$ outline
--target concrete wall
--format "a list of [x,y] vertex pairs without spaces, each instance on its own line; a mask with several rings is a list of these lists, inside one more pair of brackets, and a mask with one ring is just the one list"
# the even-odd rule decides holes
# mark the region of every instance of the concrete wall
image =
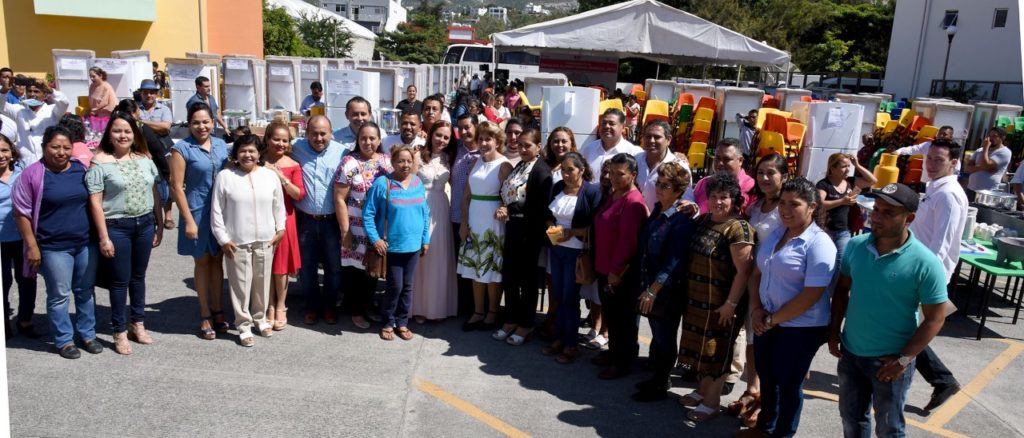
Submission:
[[206,0],[206,26],[208,37],[205,51],[220,54],[247,54],[263,59],[263,41],[262,0]]
[[[1008,0],[901,0],[896,3],[896,12],[889,49],[884,90],[898,97],[914,98],[928,95],[932,80],[941,80],[947,46],[947,35],[941,24],[946,10],[959,10],[957,32],[951,47],[947,80],[999,81],[1020,82],[1022,78],[1020,19],[1018,1]],[[1002,28],[992,28],[995,8],[1009,8],[1006,25]],[[1000,101],[1020,101],[1024,96],[1003,96],[1009,87],[1000,89]],[[1021,90],[1017,85],[1013,90]]]

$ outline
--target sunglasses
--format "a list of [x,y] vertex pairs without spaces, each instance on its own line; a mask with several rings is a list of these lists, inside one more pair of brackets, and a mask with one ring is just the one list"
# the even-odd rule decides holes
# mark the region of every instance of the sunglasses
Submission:
[[675,188],[673,184],[667,183],[658,183],[657,185],[656,183],[656,188],[663,190],[672,190]]

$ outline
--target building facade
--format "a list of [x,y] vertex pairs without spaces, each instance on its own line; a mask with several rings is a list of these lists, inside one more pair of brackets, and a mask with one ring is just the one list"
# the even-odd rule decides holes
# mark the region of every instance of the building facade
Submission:
[[407,20],[407,11],[401,4],[400,0],[321,0],[318,5],[324,9],[338,14],[350,19],[378,34],[385,31],[392,32],[397,30],[397,25]]
[[[1017,0],[901,0],[896,3],[896,9],[887,61],[884,91],[898,97],[914,98],[942,94],[941,82],[945,68],[947,89],[955,89],[962,100],[980,100],[1016,104],[1024,103],[1024,90],[1022,86],[1022,58],[1020,6]],[[954,27],[951,43],[948,30]],[[947,48],[949,52],[948,68],[946,62]]]
[[183,58],[187,52],[247,54],[263,58],[262,0],[195,0],[191,1],[175,0],[19,0],[0,2],[0,34],[6,38],[0,44],[0,66],[8,66],[19,72],[34,75],[42,75],[53,71],[52,49],[75,49],[94,50],[98,57],[107,57],[114,50],[149,50],[151,59],[163,63],[164,58]]

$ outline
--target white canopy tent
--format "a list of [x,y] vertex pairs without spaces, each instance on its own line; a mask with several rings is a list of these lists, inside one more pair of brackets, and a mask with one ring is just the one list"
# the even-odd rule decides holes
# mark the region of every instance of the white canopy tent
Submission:
[[676,9],[654,0],[635,0],[616,4],[567,17],[494,34],[492,40],[496,51],[525,51],[539,55],[544,53],[587,54],[622,58],[637,57],[668,64],[699,64],[769,66],[780,67],[791,61],[788,53],[683,11]]
[[372,60],[375,45],[376,35],[368,29],[352,20],[330,11],[315,6],[300,0],[267,0],[268,6],[284,8],[291,17],[296,18],[304,16],[321,18],[328,17],[340,21],[342,25],[352,36],[353,45],[349,58],[360,60]]

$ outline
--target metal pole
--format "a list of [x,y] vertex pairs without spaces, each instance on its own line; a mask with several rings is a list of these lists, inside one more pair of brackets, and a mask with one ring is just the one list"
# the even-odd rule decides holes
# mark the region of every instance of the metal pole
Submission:
[[946,82],[947,74],[951,45],[954,35],[950,34],[948,37],[948,41],[943,73],[942,78],[942,87],[940,96],[946,96]]

